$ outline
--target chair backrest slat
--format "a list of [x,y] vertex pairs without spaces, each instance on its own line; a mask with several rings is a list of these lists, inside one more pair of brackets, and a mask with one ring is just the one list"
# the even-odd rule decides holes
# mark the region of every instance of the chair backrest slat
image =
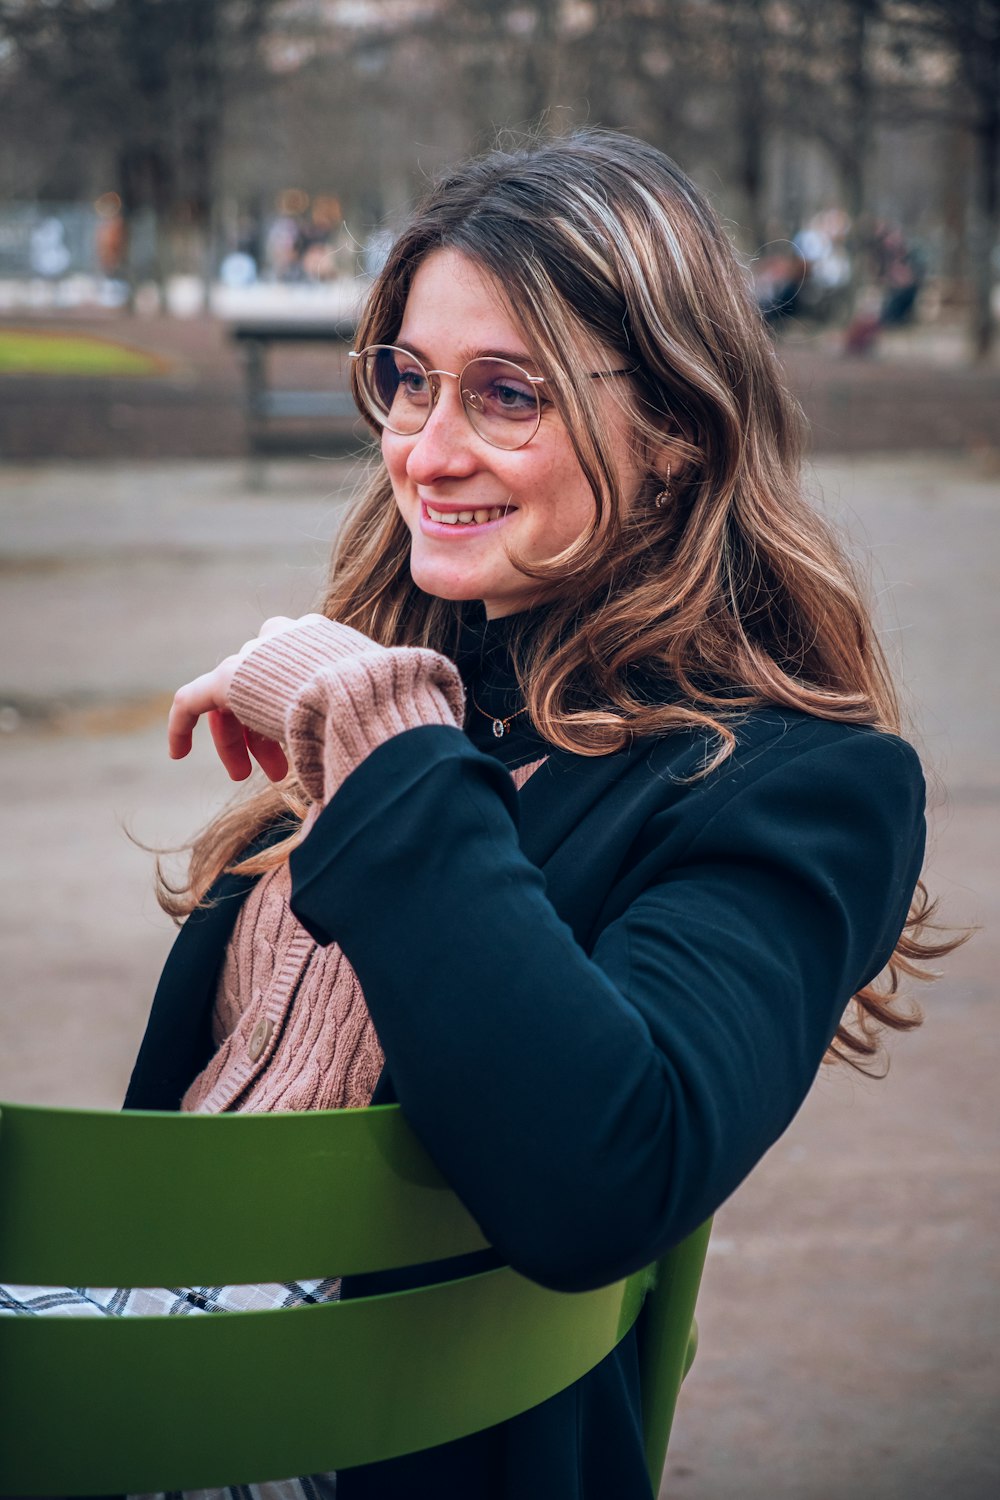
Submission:
[[252,1282],[352,1274],[437,1260],[485,1247],[486,1240],[403,1121],[398,1106],[291,1114],[186,1115],[137,1112],[115,1113],[3,1105],[0,1109],[0,1171],[4,1208],[0,1224],[0,1279],[17,1282],[136,1286]]
[[0,1494],[74,1494],[92,1476],[105,1493],[133,1493],[227,1485],[329,1470],[414,1451],[508,1419],[580,1378],[612,1349],[639,1312],[640,1277],[580,1296],[552,1293],[505,1268],[415,1291],[283,1311],[154,1318],[0,1318],[0,1431]]

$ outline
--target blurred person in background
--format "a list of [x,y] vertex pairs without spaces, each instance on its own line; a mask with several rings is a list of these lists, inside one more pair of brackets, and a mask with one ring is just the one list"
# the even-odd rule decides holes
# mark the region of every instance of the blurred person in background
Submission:
[[898,227],[879,220],[871,226],[866,249],[869,283],[845,333],[845,352],[849,354],[867,354],[873,352],[882,329],[905,326],[914,320],[919,296],[926,272],[925,259],[919,247],[909,241]]

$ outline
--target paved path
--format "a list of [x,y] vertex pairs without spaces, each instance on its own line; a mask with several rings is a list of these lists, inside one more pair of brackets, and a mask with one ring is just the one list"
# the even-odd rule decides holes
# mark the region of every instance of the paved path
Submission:
[[[823,464],[812,481],[857,539],[872,548],[890,648],[901,657],[919,714],[916,735],[934,771],[931,879],[952,922],[980,922],[983,930],[946,965],[946,977],[925,995],[926,1026],[893,1045],[893,1070],[883,1083],[825,1070],[796,1123],[718,1217],[700,1310],[702,1348],[681,1408],[667,1475],[671,1500],[982,1500],[997,1493],[997,1087],[1000,1053],[997,1001],[1000,814],[997,572],[1000,555],[1000,478],[972,460],[910,457]],[[172,687],[252,634],[263,616],[307,609],[319,584],[351,471],[344,462],[272,466],[267,490],[249,493],[239,464],[0,467],[0,638],[5,644],[0,686],[0,806],[4,831],[0,884],[0,962],[6,983],[0,1052],[0,1097],[111,1107],[118,1104],[171,929],[149,893],[149,859],[123,832],[159,846],[177,842],[209,816],[225,791],[204,739],[189,763],[167,762],[161,718]]]

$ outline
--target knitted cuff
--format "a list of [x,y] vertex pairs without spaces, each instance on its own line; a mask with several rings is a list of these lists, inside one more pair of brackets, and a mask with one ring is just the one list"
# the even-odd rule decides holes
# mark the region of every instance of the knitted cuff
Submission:
[[230,704],[239,721],[267,738],[284,743],[287,713],[300,692],[316,673],[366,651],[377,652],[384,649],[353,628],[329,620],[318,614],[310,614],[289,627],[263,639],[239,664],[230,687]]
[[287,717],[286,748],[310,799],[328,801],[346,778],[379,745],[398,734],[423,725],[462,726],[464,695],[456,667],[439,654],[417,648],[384,648],[378,653],[365,653],[317,675],[305,688]]
[[348,775],[381,743],[405,730],[432,723],[461,727],[464,715],[464,692],[457,669],[447,658],[430,650],[408,647],[385,648],[349,627],[314,614],[295,627],[265,639],[239,664],[231,685],[230,702],[236,717],[251,729],[284,744],[304,790],[313,802],[327,802]]

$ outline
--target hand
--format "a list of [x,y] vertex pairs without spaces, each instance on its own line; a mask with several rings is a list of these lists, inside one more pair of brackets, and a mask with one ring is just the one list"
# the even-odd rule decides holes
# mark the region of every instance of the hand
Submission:
[[262,640],[295,625],[297,621],[284,617],[274,617],[264,622],[257,637],[246,642],[236,654],[226,657],[213,671],[203,674],[180,688],[175,695],[168,719],[168,738],[169,754],[172,759],[183,759],[191,750],[194,729],[200,717],[207,713],[210,730],[217,753],[231,779],[237,782],[246,779],[252,772],[251,754],[270,780],[277,783],[288,774],[288,762],[281,745],[247,728],[233,714],[229,705],[229,694],[233,678],[240,663]]

